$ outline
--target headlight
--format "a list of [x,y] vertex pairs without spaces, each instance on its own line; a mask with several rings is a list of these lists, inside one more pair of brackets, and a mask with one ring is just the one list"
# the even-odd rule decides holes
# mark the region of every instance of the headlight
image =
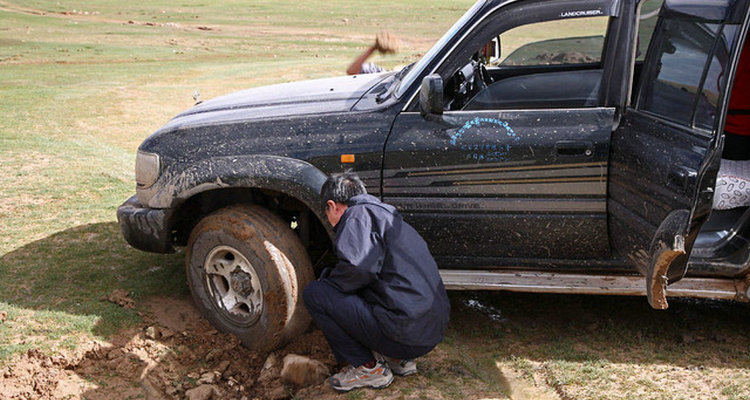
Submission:
[[160,159],[158,154],[137,151],[135,170],[137,186],[143,188],[147,188],[153,185],[159,177],[160,171]]

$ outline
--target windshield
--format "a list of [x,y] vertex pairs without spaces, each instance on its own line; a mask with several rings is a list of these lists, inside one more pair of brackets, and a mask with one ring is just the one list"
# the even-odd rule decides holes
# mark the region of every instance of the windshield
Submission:
[[407,90],[436,55],[460,29],[484,4],[486,0],[479,0],[453,25],[431,49],[410,69],[408,73],[400,83],[395,92],[396,97],[400,97],[406,89]]

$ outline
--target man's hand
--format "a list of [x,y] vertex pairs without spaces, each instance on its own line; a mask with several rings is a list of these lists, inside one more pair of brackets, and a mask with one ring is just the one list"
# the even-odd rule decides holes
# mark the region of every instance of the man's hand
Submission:
[[384,31],[382,31],[377,34],[375,42],[375,47],[381,54],[397,53],[399,50],[400,41],[396,36]]

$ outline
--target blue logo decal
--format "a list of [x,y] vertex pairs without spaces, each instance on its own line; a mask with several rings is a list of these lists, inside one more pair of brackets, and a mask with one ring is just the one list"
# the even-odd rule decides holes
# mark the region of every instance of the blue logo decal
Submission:
[[478,117],[468,121],[455,133],[451,135],[450,144],[458,147],[462,150],[471,151],[465,158],[480,161],[501,161],[507,159],[506,155],[510,149],[510,144],[458,144],[461,138],[469,131],[474,128],[478,128],[484,125],[493,125],[504,129],[507,136],[514,142],[519,142],[520,138],[516,134],[507,122],[498,119]]

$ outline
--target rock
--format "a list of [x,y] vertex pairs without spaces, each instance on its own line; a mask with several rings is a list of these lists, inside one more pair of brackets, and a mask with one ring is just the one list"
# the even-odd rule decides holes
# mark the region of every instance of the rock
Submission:
[[153,340],[154,340],[158,337],[158,333],[157,329],[153,326],[150,326],[146,328],[145,333],[146,338]]
[[289,354],[284,357],[282,370],[280,375],[282,380],[300,387],[304,387],[323,382],[329,374],[328,368],[321,362],[304,356],[293,354]]
[[186,400],[204,400],[219,399],[220,394],[217,387],[213,385],[202,385],[195,388],[189,390],[185,392]]
[[160,328],[161,338],[166,339],[167,339],[175,335],[175,332],[167,328],[162,328],[161,330]]
[[224,360],[217,366],[216,370],[223,374],[225,373],[228,368],[230,364],[230,361],[228,360]]
[[0,311],[0,323],[1,323],[7,320],[8,316],[7,312],[6,311],[2,311],[1,313]]
[[211,384],[216,383],[216,375],[212,372],[209,372],[202,374],[198,381],[198,384]]
[[278,365],[278,357],[275,353],[271,353],[267,358],[259,375],[258,380],[260,382],[268,382],[278,377],[280,372],[280,368]]
[[278,355],[275,353],[271,353],[266,359],[262,368],[264,370],[273,368],[278,362]]

